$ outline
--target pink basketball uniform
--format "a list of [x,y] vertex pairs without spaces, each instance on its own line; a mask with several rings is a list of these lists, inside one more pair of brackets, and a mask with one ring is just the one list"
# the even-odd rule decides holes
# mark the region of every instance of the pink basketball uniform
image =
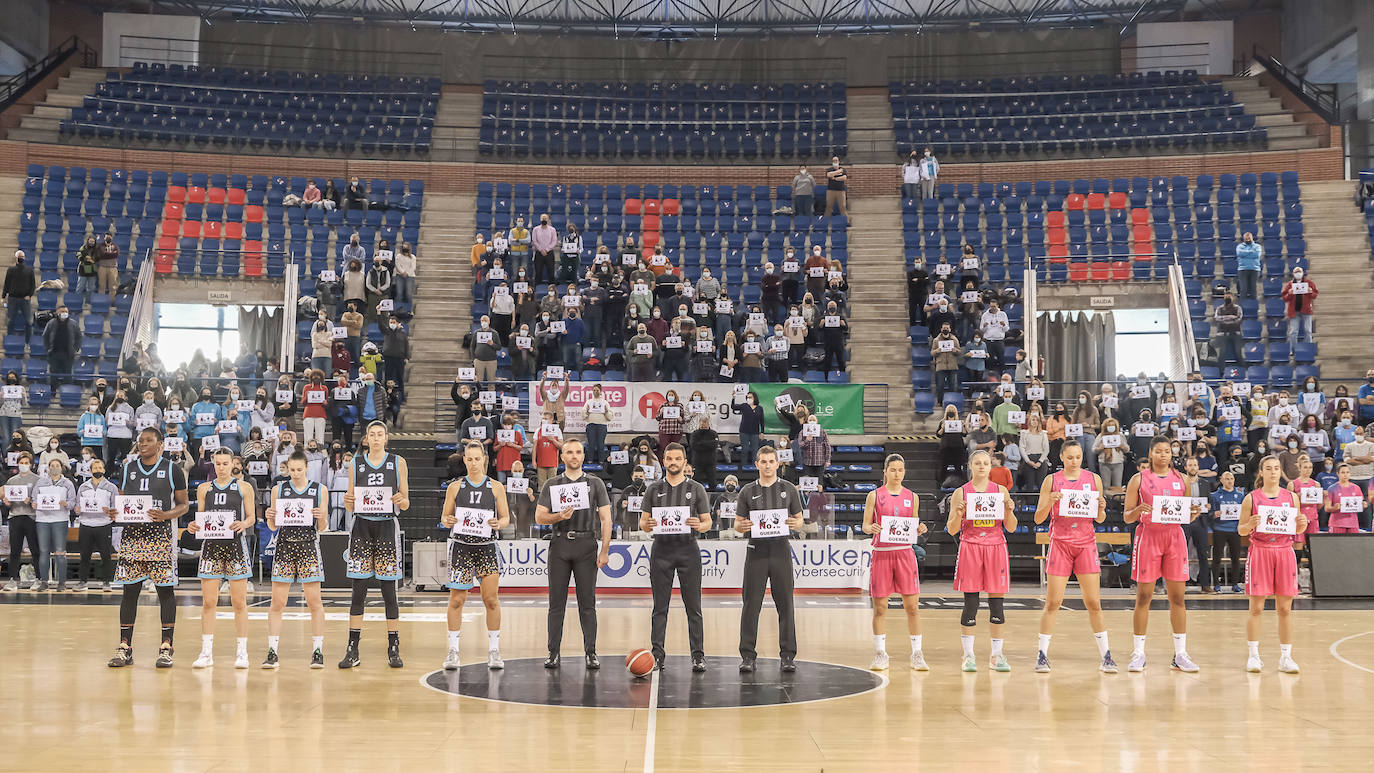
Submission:
[[1147,506],[1146,512],[1141,515],[1136,530],[1132,556],[1132,579],[1138,583],[1154,583],[1162,576],[1166,581],[1185,582],[1189,579],[1186,540],[1181,526],[1176,524],[1154,524],[1152,518],[1152,508],[1155,496],[1189,496],[1188,489],[1181,475],[1172,469],[1163,477],[1149,470],[1138,474],[1140,503]]
[[910,544],[885,542],[881,539],[881,527],[884,517],[915,517],[917,502],[916,495],[904,487],[894,494],[884,486],[875,490],[874,509],[874,522],[880,529],[872,538],[872,555],[870,571],[870,595],[874,598],[885,599],[893,595],[916,595],[919,591],[919,581],[915,554]]
[[1354,483],[1342,484],[1336,483],[1328,492],[1328,508],[1330,512],[1328,520],[1328,528],[1333,533],[1353,533],[1358,531],[1359,516],[1362,511],[1345,512],[1341,511],[1341,502],[1343,498],[1352,497],[1358,497],[1363,504],[1365,497],[1364,492],[1359,485]]
[[[1307,520],[1307,527],[1305,533],[1317,533],[1320,529],[1319,517],[1320,497],[1318,502],[1304,505],[1301,500],[1301,492],[1306,489],[1315,489],[1321,492],[1321,485],[1316,481],[1310,478],[1303,481],[1294,481],[1293,485],[1298,495],[1296,499],[1299,509]],[[1298,542],[1303,541],[1300,534]]]
[[[955,567],[954,590],[959,592],[1003,594],[1009,591],[1009,558],[1005,535],[1005,521],[993,519],[977,520],[965,518],[960,527],[960,544]],[[971,494],[994,493],[1004,497],[1002,486],[990,481],[983,491],[979,491],[971,481],[961,488],[966,504]]]
[[[1271,595],[1292,597],[1298,594],[1296,555],[1293,548],[1296,541],[1296,535],[1262,533],[1255,531],[1250,534],[1250,549],[1246,561],[1246,595],[1266,597]],[[1271,499],[1258,489],[1250,493],[1252,507],[1256,512],[1260,506],[1284,506],[1298,508],[1298,496],[1291,491],[1281,490]]]
[[[1086,574],[1100,574],[1100,563],[1098,557],[1095,532],[1095,518],[1060,517],[1058,504],[1050,514],[1050,542],[1046,563],[1046,575],[1061,577]],[[1094,474],[1082,469],[1075,480],[1068,480],[1062,470],[1055,473],[1051,479],[1052,491],[1099,491]]]

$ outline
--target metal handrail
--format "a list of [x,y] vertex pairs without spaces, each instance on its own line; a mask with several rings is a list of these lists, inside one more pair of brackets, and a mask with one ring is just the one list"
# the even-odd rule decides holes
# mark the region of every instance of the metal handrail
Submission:
[[82,65],[88,67],[96,66],[95,51],[74,34],[38,60],[0,84],[0,111],[5,110],[17,101],[19,97],[40,80],[48,75],[70,57],[79,53],[82,57]]
[[[440,76],[443,71],[443,55],[437,52],[408,51],[395,49],[373,49],[349,48],[349,56],[341,57],[336,47],[302,45],[298,40],[289,45],[258,43],[243,40],[225,41],[137,35],[120,35],[118,51],[121,60],[174,62],[173,57],[193,56],[200,66],[218,66],[260,70],[282,70],[293,69],[343,74],[371,74],[392,69],[387,64],[398,65],[394,73],[429,77]],[[245,60],[265,61],[265,65],[248,65]]]
[[154,279],[154,264],[150,249],[144,256],[131,303],[126,329],[123,336],[119,360],[121,364],[132,352],[135,344],[147,345],[152,340],[154,309],[152,298]]
[[1253,48],[1254,60],[1282,82],[1302,101],[1327,123],[1332,125],[1340,123],[1340,110],[1334,87],[1327,89],[1321,87],[1306,80],[1299,74],[1268,53],[1257,43]]

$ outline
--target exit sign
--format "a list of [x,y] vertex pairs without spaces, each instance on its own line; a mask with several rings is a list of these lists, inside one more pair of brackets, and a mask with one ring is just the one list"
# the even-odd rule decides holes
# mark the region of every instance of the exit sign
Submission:
[[226,290],[210,290],[208,293],[208,301],[211,303],[228,303],[231,299],[231,292]]
[[1090,307],[1094,309],[1102,309],[1113,308],[1115,304],[1115,300],[1114,296],[1091,296],[1090,301]]

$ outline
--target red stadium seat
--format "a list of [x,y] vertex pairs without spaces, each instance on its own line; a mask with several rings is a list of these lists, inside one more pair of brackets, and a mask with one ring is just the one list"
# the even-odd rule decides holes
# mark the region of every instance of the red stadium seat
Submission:
[[243,236],[243,224],[235,222],[229,222],[224,225],[224,238],[232,240],[242,240]]
[[1090,264],[1091,275],[1092,281],[1108,281],[1111,277],[1111,264],[1105,261],[1095,261]]
[[636,215],[641,213],[642,209],[640,199],[629,198],[624,201],[624,214],[629,215]]
[[1067,263],[1068,253],[1068,249],[1066,245],[1061,244],[1057,245],[1053,245],[1048,248],[1048,252],[1049,262],[1054,263]]
[[656,214],[645,214],[642,219],[642,230],[647,234],[649,232],[658,232],[661,228],[661,222],[660,217]]
[[643,212],[647,215],[658,215],[660,212],[660,201],[656,199],[646,199],[643,203]]
[[210,221],[205,223],[202,230],[202,234],[205,238],[216,239],[221,238],[223,228],[221,223],[217,221]]
[[1087,208],[1091,210],[1101,210],[1106,208],[1106,197],[1102,194],[1098,193],[1094,193],[1087,196],[1086,201]]
[[1114,210],[1125,209],[1128,205],[1128,201],[1127,194],[1123,192],[1113,192],[1108,197],[1108,207]]
[[206,192],[204,188],[194,186],[186,188],[186,201],[189,203],[205,203],[206,199]]
[[1136,208],[1131,211],[1131,221],[1134,226],[1148,225],[1150,221],[1150,214],[1148,210],[1143,208]]
[[1147,225],[1135,225],[1132,230],[1132,238],[1133,242],[1139,243],[1143,242],[1148,243],[1153,241],[1153,232],[1151,226]]
[[1127,261],[1118,260],[1110,263],[1110,276],[1112,280],[1118,280],[1122,281],[1131,279],[1131,264]]
[[1067,243],[1067,232],[1062,228],[1055,228],[1048,230],[1046,236],[1048,245],[1063,245]]
[[231,205],[244,205],[246,198],[246,193],[243,189],[235,188],[230,188],[227,192],[227,203]]
[[177,238],[180,234],[182,221],[178,219],[168,219],[161,222],[160,232],[162,236]]
[[1068,274],[1070,281],[1079,282],[1090,280],[1089,264],[1085,262],[1070,262],[1068,265]]
[[1050,229],[1060,229],[1064,228],[1066,220],[1066,216],[1064,212],[1055,210],[1047,213],[1046,218],[1046,227]]
[[1084,196],[1080,194],[1069,194],[1065,200],[1066,208],[1069,210],[1082,210],[1084,207]]
[[206,199],[207,203],[216,204],[224,204],[226,200],[227,196],[226,190],[222,188],[213,187],[207,190]]
[[191,220],[187,220],[183,222],[181,234],[183,238],[199,238],[201,235],[202,221]]
[[186,200],[186,188],[182,186],[170,186],[167,190],[167,196],[166,201],[172,203],[184,203]]
[[661,201],[662,214],[677,216],[680,212],[680,203],[678,199],[666,198]]
[[641,245],[649,250],[650,254],[654,251],[651,249],[655,247],[660,243],[661,239],[660,233],[656,230],[651,231],[645,230],[641,236]]
[[163,219],[178,220],[182,220],[184,213],[184,208],[182,204],[178,203],[169,202],[164,206]]
[[259,223],[263,222],[264,216],[264,210],[262,206],[256,205],[250,205],[245,208],[245,222],[252,223]]

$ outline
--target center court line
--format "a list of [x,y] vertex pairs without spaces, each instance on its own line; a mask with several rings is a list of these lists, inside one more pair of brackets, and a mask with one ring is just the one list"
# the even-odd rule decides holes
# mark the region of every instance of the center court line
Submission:
[[1352,667],[1369,673],[1374,674],[1374,668],[1363,666],[1351,661],[1339,654],[1338,649],[1340,645],[1350,640],[1361,637],[1372,635],[1374,631],[1368,631],[1347,636],[1332,643],[1329,649],[1330,654],[1338,660],[1347,665]]
[[[401,612],[399,619],[403,622],[447,622],[447,613]],[[290,610],[282,613],[283,620],[294,621],[311,619],[311,613],[307,611]],[[332,612],[326,611],[325,616],[326,621],[345,621],[351,618],[348,612]],[[362,619],[367,622],[373,622],[385,620],[384,612],[365,612]],[[268,620],[268,612],[249,611],[247,615],[249,620]],[[216,619],[233,619],[234,615],[232,610],[218,609],[216,613]],[[479,612],[464,612],[463,619],[465,623],[480,619],[483,615]]]
[[645,749],[645,758],[643,768],[644,773],[653,773],[655,757],[656,727],[656,716],[658,708],[659,679],[660,671],[655,668],[651,680],[651,690],[648,709],[648,719]]

